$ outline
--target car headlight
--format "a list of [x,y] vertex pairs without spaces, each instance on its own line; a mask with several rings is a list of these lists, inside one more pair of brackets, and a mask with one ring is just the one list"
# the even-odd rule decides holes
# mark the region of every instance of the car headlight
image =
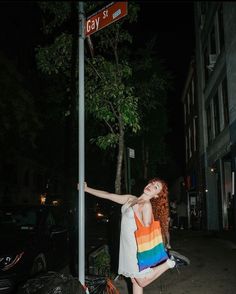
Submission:
[[9,255],[1,256],[0,259],[0,268],[2,271],[6,271],[10,269],[11,268],[16,265],[23,255],[25,253],[23,252],[20,253],[15,255]]
[[98,212],[97,215],[97,217],[103,217],[104,215],[102,213]]

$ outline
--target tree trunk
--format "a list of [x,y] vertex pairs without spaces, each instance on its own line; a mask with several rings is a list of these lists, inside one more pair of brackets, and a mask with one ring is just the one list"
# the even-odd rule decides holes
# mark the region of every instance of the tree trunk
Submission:
[[122,120],[120,117],[119,123],[119,127],[120,131],[119,140],[118,150],[117,161],[116,178],[115,181],[115,193],[117,194],[121,194],[121,187],[122,171],[122,167],[124,151],[124,129]]

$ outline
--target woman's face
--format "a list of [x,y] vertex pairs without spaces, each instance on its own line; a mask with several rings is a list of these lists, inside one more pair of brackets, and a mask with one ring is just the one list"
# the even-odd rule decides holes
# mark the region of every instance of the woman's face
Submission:
[[158,195],[161,191],[162,189],[162,185],[159,181],[155,181],[150,183],[144,188],[144,194],[145,194],[151,197],[151,198],[156,197],[158,197]]

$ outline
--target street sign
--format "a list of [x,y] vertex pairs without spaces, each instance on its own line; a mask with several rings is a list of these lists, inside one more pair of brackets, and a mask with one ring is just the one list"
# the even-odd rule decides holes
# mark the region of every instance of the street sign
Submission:
[[127,15],[127,2],[113,2],[111,3],[92,15],[87,18],[86,23],[85,31],[85,35],[88,36],[107,26],[116,21]]
[[130,159],[131,158],[135,158],[135,150],[131,148],[128,148],[129,154]]

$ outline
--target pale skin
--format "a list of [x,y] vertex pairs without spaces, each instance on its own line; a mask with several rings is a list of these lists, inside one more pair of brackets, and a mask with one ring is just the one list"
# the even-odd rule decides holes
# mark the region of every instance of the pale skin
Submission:
[[[167,249],[171,249],[170,240],[170,236],[169,229],[166,233],[166,247]],[[170,224],[170,217],[168,220],[168,224],[169,222]],[[169,228],[169,224],[168,225]]]
[[[88,187],[86,183],[84,185],[84,191],[94,196],[112,201],[119,204],[123,205],[129,201],[131,206],[132,206],[134,211],[144,226],[149,226],[151,222],[152,214],[152,208],[150,200],[153,198],[158,196],[162,189],[162,184],[157,181],[150,183],[144,188],[143,192],[139,198],[133,195],[128,194],[120,195],[100,190],[95,189]],[[162,264],[158,266],[154,267],[152,271],[141,278],[132,278],[133,288],[133,294],[143,294],[143,288],[148,285],[169,269],[170,267],[167,261]]]

